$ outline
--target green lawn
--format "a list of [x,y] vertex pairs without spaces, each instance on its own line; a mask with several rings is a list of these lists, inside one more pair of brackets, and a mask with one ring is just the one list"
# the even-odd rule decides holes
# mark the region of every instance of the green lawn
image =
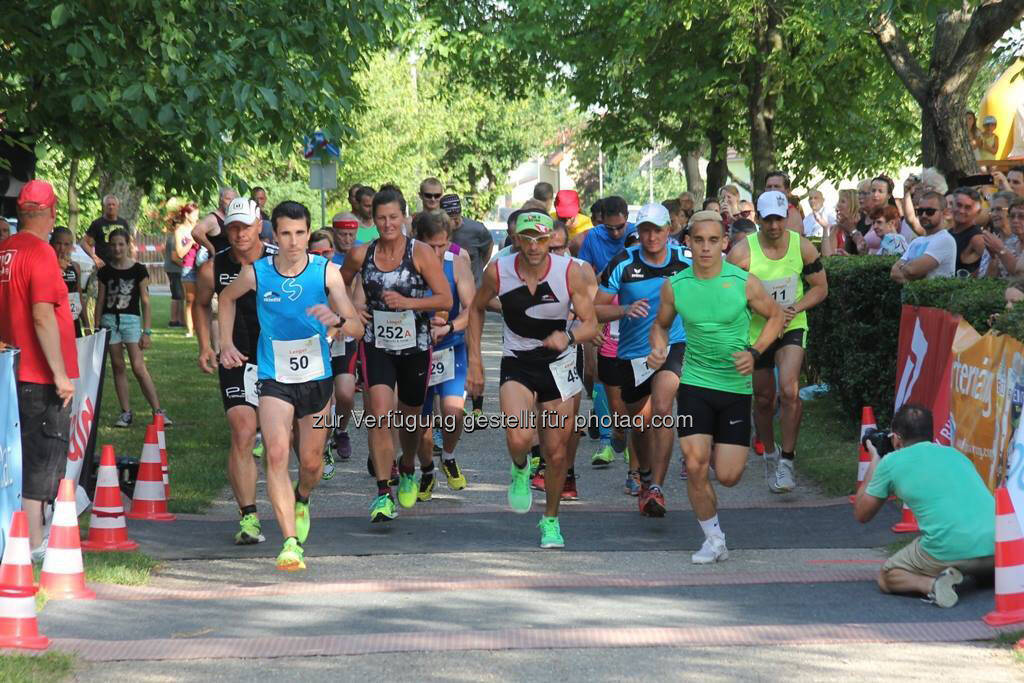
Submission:
[[48,652],[36,655],[6,654],[0,658],[0,683],[9,681],[49,683],[66,679],[71,675],[74,664],[74,658],[70,655],[58,652]]
[[[826,395],[803,403],[803,415],[797,447],[797,471],[800,476],[812,479],[829,495],[838,496],[853,493],[856,485],[860,424],[843,415],[834,400]],[[776,435],[779,428],[776,424]]]

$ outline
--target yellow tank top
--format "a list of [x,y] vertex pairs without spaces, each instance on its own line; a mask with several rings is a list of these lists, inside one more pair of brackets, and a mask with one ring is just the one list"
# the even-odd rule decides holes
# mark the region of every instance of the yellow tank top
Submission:
[[[777,260],[768,258],[763,252],[757,235],[751,235],[747,241],[750,249],[750,259],[749,272],[761,280],[767,292],[781,308],[785,308],[801,300],[804,294],[803,267],[800,236],[795,232],[787,230],[788,244],[784,257]],[[750,344],[755,342],[767,320],[754,312],[751,319],[750,330]],[[806,312],[799,312],[784,330],[808,329]]]

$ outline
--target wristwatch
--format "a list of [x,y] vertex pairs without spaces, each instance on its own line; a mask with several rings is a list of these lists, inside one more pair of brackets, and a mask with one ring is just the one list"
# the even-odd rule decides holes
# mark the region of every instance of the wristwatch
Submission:
[[576,340],[574,335],[571,330],[565,330],[565,334],[567,335],[568,341],[568,345],[572,345],[576,344]]
[[761,356],[761,352],[759,352],[753,345],[748,345],[745,350],[751,354],[754,362],[757,362]]
[[454,333],[454,323],[450,321],[449,321],[448,325],[449,329],[449,335],[453,333]]
[[152,330],[150,329],[145,329],[144,331],[143,329],[143,334],[147,335],[148,336],[152,336]]

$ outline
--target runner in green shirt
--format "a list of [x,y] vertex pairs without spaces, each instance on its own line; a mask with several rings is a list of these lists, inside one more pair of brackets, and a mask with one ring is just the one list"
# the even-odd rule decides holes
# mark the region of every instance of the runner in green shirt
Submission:
[[[668,333],[677,314],[681,319],[688,339],[677,399],[677,430],[686,464],[688,496],[707,540],[691,559],[699,565],[728,559],[725,537],[717,519],[716,496],[707,475],[714,445],[716,478],[725,486],[734,486],[742,475],[749,447],[752,384],[750,378],[759,355],[777,338],[783,327],[784,314],[756,277],[722,259],[727,236],[718,212],[704,210],[693,215],[687,243],[693,254],[693,266],[676,274],[663,283],[656,321],[650,332],[649,367],[659,368],[668,355]],[[751,313],[762,315],[767,321],[753,345],[748,340]]]

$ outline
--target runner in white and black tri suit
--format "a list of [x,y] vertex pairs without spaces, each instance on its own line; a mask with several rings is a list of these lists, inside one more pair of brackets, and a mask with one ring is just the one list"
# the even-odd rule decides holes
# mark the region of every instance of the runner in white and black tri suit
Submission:
[[[398,501],[406,509],[415,505],[418,493],[415,468],[420,431],[419,418],[426,393],[431,353],[430,319],[432,311],[447,310],[452,306],[452,292],[444,275],[440,261],[430,247],[403,234],[406,204],[401,194],[392,190],[381,190],[373,198],[373,217],[380,236],[368,244],[354,247],[346,258],[341,272],[347,285],[360,274],[367,308],[361,312],[366,325],[360,349],[362,371],[365,383],[364,402],[369,398],[368,414],[379,421],[368,430],[378,491],[370,509],[371,522],[389,521],[397,516],[397,508],[391,495],[390,474],[394,459],[393,429],[397,428],[402,449]],[[405,426],[395,424],[400,417]],[[397,416],[393,416],[397,398]]]
[[[574,424],[574,397],[584,389],[577,364],[576,343],[593,339],[597,332],[596,318],[582,270],[569,257],[549,254],[549,243],[554,225],[549,215],[529,211],[516,218],[516,236],[521,251],[504,256],[488,266],[470,310],[470,323],[466,333],[469,358],[467,389],[471,395],[483,389],[481,338],[486,307],[495,295],[500,299],[504,324],[499,400],[502,413],[507,417],[506,438],[511,461],[508,503],[516,513],[528,513],[532,504],[528,455],[535,432],[539,435],[548,470],[545,477],[546,507],[540,522],[542,548],[565,547],[557,515],[569,462],[567,446]],[[570,307],[580,323],[570,330]],[[526,424],[513,422],[525,419]]]

